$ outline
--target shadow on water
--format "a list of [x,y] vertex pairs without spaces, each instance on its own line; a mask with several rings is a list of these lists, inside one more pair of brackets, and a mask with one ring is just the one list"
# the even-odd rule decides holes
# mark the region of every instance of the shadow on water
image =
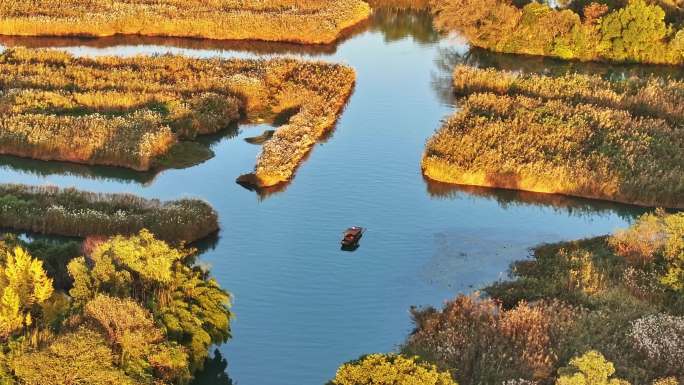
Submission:
[[605,214],[605,215],[614,214],[627,221],[631,221],[651,210],[643,207],[628,205],[605,201],[581,198],[557,194],[547,194],[516,190],[500,189],[476,186],[456,185],[433,181],[424,177],[428,192],[431,197],[441,199],[455,199],[465,197],[472,197],[483,198],[495,201],[504,209],[519,206],[530,206],[549,207],[555,210],[564,212],[571,216],[588,217]]
[[[0,36],[0,44],[8,47],[51,48],[86,47],[99,49],[120,46],[162,46],[175,47],[183,49],[204,50],[218,50],[266,54],[319,55],[330,55],[335,53],[339,43],[326,45],[306,45],[291,43],[284,43],[257,41],[208,40],[204,39],[165,37],[142,36],[132,35],[116,35],[108,37],[97,38],[81,37],[22,37]],[[355,35],[350,32],[350,36],[345,36],[344,40],[351,38]]]
[[195,378],[189,385],[233,385],[234,383],[227,373],[228,362],[222,355],[220,351],[217,348],[214,352],[213,356],[208,357],[205,361],[203,369],[195,374]]

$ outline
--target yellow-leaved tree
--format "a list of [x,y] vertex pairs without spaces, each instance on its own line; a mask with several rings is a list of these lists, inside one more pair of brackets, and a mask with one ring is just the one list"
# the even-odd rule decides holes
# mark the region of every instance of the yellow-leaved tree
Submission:
[[559,370],[560,376],[556,382],[556,385],[629,385],[629,382],[618,378],[610,378],[615,372],[614,365],[609,361],[598,351],[589,351],[583,355],[572,359],[569,366]]
[[6,258],[0,265],[0,339],[5,339],[22,328],[31,326],[41,310],[40,305],[44,304],[53,294],[53,283],[44,270],[42,261],[35,259],[23,248],[17,247],[11,252],[7,252]]
[[356,385],[367,384],[388,385],[401,384],[424,385],[457,385],[448,372],[439,372],[435,365],[418,362],[415,358],[392,354],[371,354],[353,362],[342,365],[338,370],[335,378],[328,385]]

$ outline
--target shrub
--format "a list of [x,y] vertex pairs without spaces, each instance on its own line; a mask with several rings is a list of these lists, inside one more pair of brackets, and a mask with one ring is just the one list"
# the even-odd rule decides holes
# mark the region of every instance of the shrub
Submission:
[[[517,303],[562,300],[576,308],[572,326],[563,330],[562,337],[553,350],[561,363],[579,353],[599,348],[614,364],[610,365],[622,377],[636,384],[647,384],[664,375],[682,376],[684,369],[680,366],[684,334],[682,318],[681,293],[669,290],[661,283],[663,275],[667,272],[667,265],[663,255],[665,247],[659,248],[650,262],[633,265],[626,263],[624,257],[616,254],[610,237],[599,237],[591,239],[538,246],[534,250],[533,259],[514,263],[511,270],[511,279],[490,286],[484,289],[495,301],[501,301],[506,308],[515,307]],[[581,277],[592,277],[593,274],[582,274],[590,270],[600,277],[600,290],[586,290],[594,284],[577,284],[585,281]],[[659,210],[656,214],[648,214],[647,217],[658,217],[659,232],[665,234],[664,227],[669,218],[680,214],[667,214]],[[593,383],[575,370],[567,374],[568,380]],[[571,256],[587,256],[578,260]],[[633,226],[640,228],[638,220]],[[593,278],[586,282],[594,282]]]
[[602,21],[600,27],[602,43],[606,48],[604,55],[610,59],[618,61],[653,62],[657,62],[664,57],[666,48],[664,41],[669,32],[664,20],[665,14],[662,8],[656,5],[649,5],[643,0],[631,0],[627,6],[605,16]]
[[662,212],[658,214],[645,214],[633,225],[627,229],[619,230],[607,240],[613,248],[616,254],[624,258],[631,264],[645,265],[652,262],[656,257],[657,253],[662,251],[667,240],[663,228],[662,217]]
[[404,384],[427,385],[456,385],[448,372],[439,372],[435,366],[418,362],[413,358],[409,358],[398,355],[373,354],[362,357],[358,360],[343,365],[339,368],[335,377],[329,385],[357,385],[366,384],[385,385]]
[[645,214],[634,224],[629,229],[618,231],[609,241],[617,254],[632,262],[637,262],[644,265],[650,263],[664,263],[664,273],[660,280],[662,284],[677,292],[684,290],[684,214],[680,213],[667,215],[663,210],[659,210],[652,214]]
[[558,358],[556,354],[558,347],[576,315],[575,310],[560,303],[551,302],[532,305],[522,302],[510,310],[505,310],[493,300],[481,300],[475,297],[458,296],[455,300],[448,302],[442,310],[426,309],[413,312],[417,330],[409,337],[404,349],[406,353],[419,355],[435,363],[440,367],[454,372],[456,379],[462,384],[497,383],[513,378],[532,380],[548,378],[555,369]]
[[680,292],[684,292],[684,213],[679,213],[664,217],[664,225],[667,241],[664,252],[664,257],[667,264],[667,272],[661,281],[671,288]]
[[583,355],[572,359],[569,366],[558,371],[560,376],[556,382],[556,385],[630,385],[627,381],[615,378],[610,378],[615,372],[613,364],[607,361],[603,355],[596,351],[589,351]]
[[645,355],[649,364],[662,374],[680,374],[684,373],[684,363],[681,358],[684,357],[684,317],[677,317],[666,314],[652,314],[639,319],[633,322],[629,334],[634,345],[634,347]]

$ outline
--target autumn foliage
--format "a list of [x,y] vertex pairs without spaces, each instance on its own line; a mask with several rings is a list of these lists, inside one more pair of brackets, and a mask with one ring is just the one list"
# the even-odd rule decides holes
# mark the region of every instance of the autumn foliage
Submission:
[[[41,263],[20,247],[8,252],[0,268],[0,289],[3,293],[0,315],[0,380],[1,384],[64,385],[82,384],[97,385],[127,384],[146,385],[188,384],[194,372],[202,367],[210,345],[224,342],[230,337],[230,297],[204,270],[193,263],[194,251],[170,246],[144,230],[135,236],[110,238],[96,246],[88,262],[82,257],[73,258],[67,265],[73,284],[68,293],[54,288]],[[0,249],[7,249],[7,244],[1,243]]]
[[542,2],[530,2],[520,8],[508,0],[431,0],[431,8],[435,18],[435,26],[442,31],[459,33],[475,46],[497,52],[544,56],[587,61],[631,62],[680,65],[684,63],[684,32],[666,23],[666,13],[660,5],[642,0],[630,0],[621,8],[609,9],[600,2],[587,4],[581,15],[570,9],[555,9]]

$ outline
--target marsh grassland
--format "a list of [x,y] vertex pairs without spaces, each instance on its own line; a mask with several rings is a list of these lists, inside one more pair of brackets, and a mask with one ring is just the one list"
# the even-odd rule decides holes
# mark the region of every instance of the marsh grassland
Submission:
[[132,35],[186,37],[231,40],[249,40],[282,41],[315,44],[335,42],[344,30],[368,18],[371,12],[369,5],[360,0],[319,1],[315,0],[279,0],[257,1],[227,0],[163,0],[159,1],[139,0],[92,1],[70,0],[62,1],[48,0],[8,0],[0,3],[0,35],[31,36],[87,36],[98,37],[118,35]]
[[143,229],[148,229],[161,239],[176,242],[192,242],[206,237],[219,229],[217,214],[210,205],[203,201],[195,199],[183,199],[167,202],[145,199],[129,194],[102,194],[86,192],[74,189],[63,189],[47,186],[40,187],[11,184],[0,184],[0,222],[3,226],[14,229],[46,234],[81,237],[96,236],[127,235],[135,234]]
[[652,79],[628,79],[616,82],[606,81],[597,76],[570,75],[554,78],[537,75],[522,75],[505,72],[459,67],[454,71],[454,82],[457,93],[465,95],[459,109],[428,142],[422,163],[424,174],[431,179],[451,183],[563,194],[650,206],[683,207],[684,185],[684,132],[681,126],[681,103],[683,86],[681,82]]
[[355,78],[355,71],[345,66],[285,59],[264,60],[218,59],[194,59],[178,56],[140,57],[128,58],[106,57],[94,59],[78,58],[63,52],[16,48],[0,53],[0,110],[6,118],[0,123],[0,153],[44,160],[56,160],[90,164],[121,166],[143,171],[158,167],[157,160],[171,151],[179,142],[192,140],[198,135],[217,133],[242,117],[272,116],[287,110],[298,111],[264,146],[257,163],[254,180],[256,185],[268,186],[289,180],[299,163],[320,138],[333,127],[353,89]]

